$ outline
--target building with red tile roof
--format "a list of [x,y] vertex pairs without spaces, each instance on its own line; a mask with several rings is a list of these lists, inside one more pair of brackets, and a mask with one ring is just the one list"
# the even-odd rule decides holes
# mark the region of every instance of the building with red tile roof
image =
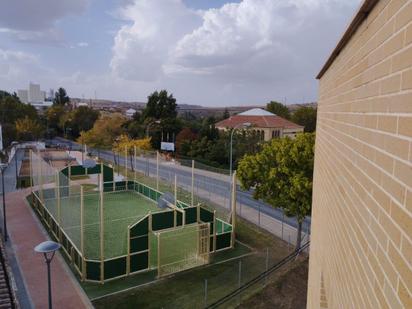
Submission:
[[263,140],[267,141],[273,138],[284,137],[284,136],[295,137],[297,133],[303,132],[304,127],[299,125],[267,111],[259,108],[255,108],[232,116],[217,123],[216,126],[219,130],[228,130],[236,127],[239,128],[245,123],[250,124],[252,128],[251,129],[260,133]]

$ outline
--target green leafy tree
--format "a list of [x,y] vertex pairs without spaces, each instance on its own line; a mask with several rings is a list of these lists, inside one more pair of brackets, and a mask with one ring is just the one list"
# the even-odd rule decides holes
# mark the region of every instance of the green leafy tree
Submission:
[[230,116],[230,114],[227,108],[225,108],[222,118],[224,119],[228,119]]
[[170,96],[166,90],[163,90],[159,92],[156,91],[149,96],[147,104],[143,112],[143,119],[150,118],[160,120],[170,118],[176,118],[177,114],[176,108],[177,108],[176,100],[171,93]]
[[5,91],[1,91],[0,96],[0,122],[2,126],[3,140],[3,144],[6,148],[12,141],[20,139],[17,135],[16,124],[17,120],[26,118],[36,121],[39,119],[36,109],[31,105],[22,103],[16,95],[11,95]]
[[286,119],[290,119],[290,112],[287,106],[281,103],[274,101],[272,101],[266,105],[266,110],[279,116]]
[[95,123],[99,116],[99,112],[89,107],[85,106],[80,106],[69,113],[69,116],[66,125],[71,128],[71,133],[72,137],[77,138],[80,134],[81,131],[87,131],[93,128],[94,123]]
[[253,189],[254,198],[261,199],[265,201],[275,208],[282,208],[287,216],[296,217],[298,225],[296,248],[299,248],[301,244],[301,238],[302,224],[306,216],[310,215],[312,198],[312,187],[314,156],[314,151],[315,135],[312,133],[303,133],[297,135],[295,139],[286,138],[274,139],[269,143],[264,145],[262,151],[254,155],[246,155],[240,162],[237,170],[237,174],[244,189]]
[[66,111],[63,105],[55,104],[54,105],[48,108],[45,115],[47,131],[47,135],[53,135],[59,133],[63,133],[63,125],[65,122],[65,117]]
[[61,87],[60,87],[56,93],[55,92],[55,97],[53,103],[55,105],[60,105],[64,106],[70,102],[70,98],[67,95],[67,93],[65,89]]
[[316,130],[317,110],[316,108],[301,106],[303,107],[299,107],[293,114],[292,117],[292,121],[300,125],[304,126],[304,131],[307,132],[313,132]]

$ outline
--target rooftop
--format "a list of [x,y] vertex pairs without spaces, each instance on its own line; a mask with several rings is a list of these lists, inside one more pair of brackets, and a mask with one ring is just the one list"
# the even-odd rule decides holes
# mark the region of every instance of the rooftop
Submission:
[[276,115],[263,109],[259,108],[254,108],[249,110],[248,110],[244,112],[238,114],[238,116],[276,116]]
[[274,128],[295,129],[299,129],[304,127],[299,125],[298,125],[288,120],[267,111],[257,108],[255,108],[236,115],[235,115],[216,123],[216,127],[221,128],[233,128],[244,123],[251,123],[252,126],[262,128]]

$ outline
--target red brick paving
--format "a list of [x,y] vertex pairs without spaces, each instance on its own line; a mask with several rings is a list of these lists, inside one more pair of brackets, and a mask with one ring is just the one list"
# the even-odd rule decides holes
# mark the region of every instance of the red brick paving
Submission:
[[[43,256],[34,252],[33,248],[40,242],[47,240],[47,238],[25,199],[30,192],[28,189],[9,193],[6,196],[8,233],[12,241],[15,253],[31,299],[36,308],[47,308],[48,304],[47,285],[47,271]],[[53,306],[56,308],[87,308],[90,306],[85,295],[75,281],[76,280],[63,265],[64,261],[60,255],[56,255],[53,260],[51,270],[52,284]]]

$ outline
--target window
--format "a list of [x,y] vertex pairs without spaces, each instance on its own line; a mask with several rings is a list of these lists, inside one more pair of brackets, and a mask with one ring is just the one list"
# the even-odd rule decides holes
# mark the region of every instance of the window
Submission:
[[280,130],[273,130],[272,133],[272,138],[276,138],[280,137]]

